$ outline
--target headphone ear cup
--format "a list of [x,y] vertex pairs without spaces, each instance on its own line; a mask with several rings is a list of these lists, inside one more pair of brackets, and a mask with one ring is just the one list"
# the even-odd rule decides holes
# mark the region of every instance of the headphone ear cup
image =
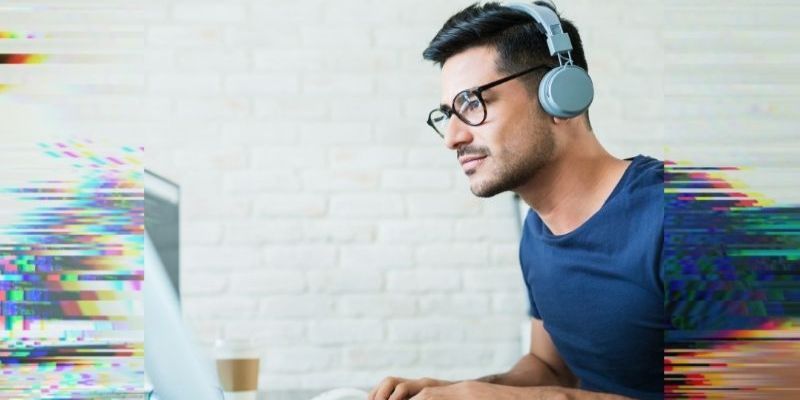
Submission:
[[594,93],[592,80],[586,71],[576,65],[565,65],[553,69],[544,76],[539,86],[539,100],[544,111],[553,116],[563,118],[571,118],[581,114],[589,107],[593,100]]

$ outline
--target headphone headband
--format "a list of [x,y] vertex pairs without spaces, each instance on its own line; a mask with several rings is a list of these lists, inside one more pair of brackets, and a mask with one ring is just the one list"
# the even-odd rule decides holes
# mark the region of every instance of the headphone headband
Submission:
[[544,75],[539,85],[539,101],[544,111],[550,115],[563,118],[572,118],[584,112],[592,103],[594,96],[593,84],[587,72],[578,66],[574,65],[571,54],[572,45],[568,34],[564,32],[559,17],[551,8],[537,4],[515,2],[503,5],[511,9],[524,12],[534,19],[538,30],[546,36],[548,47],[551,55],[557,58],[559,62],[559,67],[554,68]]
[[548,7],[529,3],[514,2],[505,4],[503,6],[513,9],[524,12],[533,17],[540,32],[546,35],[548,47],[551,56],[555,56],[559,54],[569,53],[572,49],[571,41],[567,33],[563,32],[560,20],[556,13]]

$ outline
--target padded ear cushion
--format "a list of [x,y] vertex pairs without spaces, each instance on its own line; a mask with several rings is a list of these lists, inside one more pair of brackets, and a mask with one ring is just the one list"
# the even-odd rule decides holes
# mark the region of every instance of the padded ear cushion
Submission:
[[576,65],[565,65],[553,69],[544,76],[539,86],[539,100],[542,107],[549,115],[562,118],[571,118],[580,114],[588,108],[593,101],[594,91],[591,79],[586,71]]

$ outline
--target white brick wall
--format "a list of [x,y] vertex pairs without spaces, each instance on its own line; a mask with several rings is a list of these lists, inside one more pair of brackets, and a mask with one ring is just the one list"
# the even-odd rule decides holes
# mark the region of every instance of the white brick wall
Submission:
[[[148,167],[179,181],[183,188],[183,299],[186,318],[206,345],[217,336],[255,338],[261,346],[264,363],[262,385],[269,389],[372,385],[385,375],[463,378],[504,370],[517,359],[520,323],[527,305],[517,263],[515,220],[509,195],[487,200],[472,197],[452,155],[424,123],[425,113],[439,101],[438,70],[420,59],[421,51],[448,16],[473,1],[380,1],[164,0],[122,11],[72,18],[65,11],[4,15],[6,24],[62,31],[86,30],[86,23],[123,32],[115,36],[94,35],[85,42],[51,42],[47,48],[65,52],[113,52],[145,45],[144,70],[126,65],[0,66],[0,83],[26,83],[17,93],[36,93],[39,106],[2,99],[3,137],[52,134],[95,137],[108,141],[146,141]],[[798,7],[793,0],[758,3],[741,0],[672,1],[650,0],[557,0],[560,10],[580,28],[597,92],[590,116],[599,139],[614,153],[622,157],[642,153],[663,157],[666,143],[673,158],[734,164],[785,166],[796,162],[798,85],[796,47]],[[784,189],[798,174],[752,175],[747,182],[760,182],[785,199],[797,199],[797,191]],[[61,83],[110,88],[108,93],[69,94]],[[63,112],[54,124],[47,122],[46,103]]]

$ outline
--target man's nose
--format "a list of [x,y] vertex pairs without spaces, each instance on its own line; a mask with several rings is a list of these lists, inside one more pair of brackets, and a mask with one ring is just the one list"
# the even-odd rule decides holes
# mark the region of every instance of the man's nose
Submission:
[[471,131],[472,126],[468,125],[455,116],[453,116],[449,122],[444,133],[444,138],[445,144],[448,149],[454,150],[473,141],[473,137]]

